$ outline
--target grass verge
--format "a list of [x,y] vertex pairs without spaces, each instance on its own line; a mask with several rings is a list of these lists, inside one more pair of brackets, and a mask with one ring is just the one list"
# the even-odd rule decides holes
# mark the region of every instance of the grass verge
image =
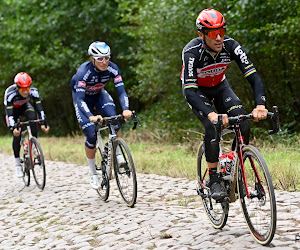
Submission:
[[[145,140],[141,137],[128,135],[130,136],[124,136],[130,148],[136,166],[137,172],[149,174],[155,174],[174,177],[184,177],[193,180],[197,180],[196,157],[198,142],[192,142],[180,144],[171,144],[157,138],[150,140]],[[275,143],[268,142],[260,143],[252,142],[260,151],[264,157],[271,173],[274,185],[276,189],[281,189],[289,191],[300,191],[300,145],[289,145],[279,142]],[[81,136],[59,138],[53,137],[39,137],[46,160],[59,161],[67,162],[85,166],[87,165],[83,146],[85,138]],[[12,154],[12,137],[0,137],[0,153],[8,154]]]

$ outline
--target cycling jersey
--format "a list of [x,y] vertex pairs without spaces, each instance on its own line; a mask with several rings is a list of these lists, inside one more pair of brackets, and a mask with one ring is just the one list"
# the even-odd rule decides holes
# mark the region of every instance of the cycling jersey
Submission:
[[14,110],[16,110],[20,109],[28,104],[28,102],[32,99],[35,103],[38,114],[39,119],[44,119],[46,118],[41,102],[38,91],[35,87],[31,87],[29,91],[29,95],[25,98],[20,95],[16,84],[13,84],[6,89],[4,97],[4,103],[5,107],[6,117],[7,126],[11,128],[13,128],[16,122],[15,117]]
[[82,64],[78,69],[76,74],[72,77],[71,84],[72,92],[73,90],[74,102],[75,104],[81,112],[87,117],[89,117],[93,115],[85,102],[85,98],[88,98],[98,94],[103,89],[110,79],[113,79],[114,84],[118,94],[120,103],[123,110],[129,110],[129,100],[125,90],[124,85],[118,66],[112,62],[109,62],[108,68],[104,71],[99,71],[93,64],[91,60]]
[[256,105],[265,105],[265,96],[263,84],[252,62],[248,58],[245,52],[239,43],[233,39],[227,36],[225,36],[222,50],[215,55],[211,55],[203,42],[199,37],[192,40],[184,47],[182,54],[183,65],[182,70],[181,77],[184,93],[189,104],[198,111],[202,111],[206,115],[214,111],[211,106],[203,104],[196,92],[199,87],[209,88],[218,85],[226,79],[225,73],[228,66],[232,61],[235,61],[244,75],[251,85],[255,99]]

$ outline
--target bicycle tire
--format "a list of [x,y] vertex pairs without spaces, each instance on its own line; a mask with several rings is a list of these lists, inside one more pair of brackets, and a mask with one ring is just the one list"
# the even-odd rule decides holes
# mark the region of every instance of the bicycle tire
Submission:
[[101,186],[100,188],[96,190],[98,194],[103,201],[105,201],[108,199],[109,195],[110,185],[108,176],[106,171],[105,166],[102,166],[102,162],[103,160],[101,152],[99,148],[97,148],[95,158],[96,170]]
[[210,222],[214,228],[218,229],[222,229],[226,224],[228,217],[229,203],[227,202],[217,202],[212,198],[211,198],[209,189],[203,188],[201,184],[203,182],[208,181],[208,176],[209,178],[208,171],[204,178],[204,176],[207,166],[204,150],[204,144],[203,144],[199,146],[197,154],[197,162],[198,184],[198,188],[199,186],[198,194],[200,195],[205,212]]
[[[129,208],[135,206],[137,195],[137,184],[136,173],[134,164],[129,148],[124,140],[120,137],[116,137],[113,142],[113,163],[116,181],[118,188],[123,199]],[[117,161],[116,150],[119,145],[120,150],[125,160],[126,164],[119,166]]]
[[29,186],[30,184],[30,174],[29,167],[30,161],[24,157],[23,163],[22,165],[23,177],[23,181],[25,185],[25,186]]
[[[250,232],[254,239],[261,245],[268,245],[272,240],[274,236],[276,228],[277,213],[276,208],[276,202],[274,190],[271,177],[268,168],[264,159],[258,150],[254,146],[249,145],[242,147],[242,152],[245,170],[246,182],[250,194],[250,198],[247,198],[244,182],[242,178],[241,169],[239,169],[238,186],[238,193],[243,214]],[[262,184],[261,187],[257,181],[259,176]],[[253,167],[255,164],[256,172]]]
[[46,182],[46,173],[45,162],[43,152],[40,144],[37,138],[33,137],[29,140],[31,141],[31,145],[29,148],[29,152],[31,165],[32,167],[32,171],[36,184],[37,185],[39,189],[43,190],[45,186]]

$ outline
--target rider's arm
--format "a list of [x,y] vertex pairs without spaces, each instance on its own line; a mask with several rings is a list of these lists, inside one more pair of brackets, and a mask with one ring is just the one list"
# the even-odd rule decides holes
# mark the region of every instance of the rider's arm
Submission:
[[247,55],[242,47],[238,42],[234,41],[232,45],[232,56],[235,61],[244,75],[244,76],[248,81],[251,85],[253,91],[253,95],[256,105],[265,105],[265,92],[263,83],[254,66],[247,56]]
[[86,86],[86,82],[87,81],[83,80],[84,74],[77,72],[77,77],[74,86],[75,91],[74,96],[74,100],[75,104],[80,111],[88,118],[94,115],[92,113],[89,109],[84,99],[85,99]]
[[4,97],[4,105],[5,107],[6,119],[7,126],[12,132],[14,128],[16,122],[14,118],[13,107],[13,102],[15,94],[15,90],[10,87],[6,89]]
[[35,87],[31,87],[29,94],[31,99],[34,101],[35,105],[37,110],[38,118],[44,120],[46,119],[46,116],[44,111],[42,105],[39,95],[38,91]]
[[197,93],[198,88],[197,79],[197,73],[195,64],[196,60],[196,59],[193,53],[185,52],[187,53],[183,53],[183,66],[181,78],[183,86],[183,92],[185,97],[187,101],[194,109],[198,111],[202,111],[205,116],[214,111],[210,104],[203,102],[203,101]]
[[118,73],[115,75],[113,75],[113,81],[115,85],[116,91],[117,91],[120,103],[121,106],[123,111],[125,110],[129,110],[129,99],[125,90],[124,84],[118,67],[116,66],[118,65],[113,65]]

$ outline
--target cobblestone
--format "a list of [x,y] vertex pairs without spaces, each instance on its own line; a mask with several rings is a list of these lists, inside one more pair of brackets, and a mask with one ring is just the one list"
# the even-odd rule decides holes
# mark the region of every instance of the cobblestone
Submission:
[[[102,201],[96,192],[90,188],[88,177],[88,167],[58,162],[46,161],[47,176],[46,187],[42,192],[36,186],[32,175],[30,187],[24,187],[23,180],[15,177],[13,165],[14,159],[10,156],[0,154],[0,172],[2,177],[0,184],[0,249],[59,249],[86,250],[95,249],[99,250],[116,249],[210,249],[266,249],[254,240],[249,232],[240,208],[238,201],[230,205],[229,215],[227,225],[221,230],[214,229],[209,222],[204,212],[200,198],[196,193],[196,181],[190,181],[186,179],[138,173],[138,198],[135,208],[128,208],[120,196],[115,181],[111,181],[111,192],[107,202]],[[276,190],[277,208],[277,230],[274,238],[269,247],[276,250],[285,249],[300,249],[300,239],[296,242],[296,235],[300,235],[300,193],[280,191]]]

